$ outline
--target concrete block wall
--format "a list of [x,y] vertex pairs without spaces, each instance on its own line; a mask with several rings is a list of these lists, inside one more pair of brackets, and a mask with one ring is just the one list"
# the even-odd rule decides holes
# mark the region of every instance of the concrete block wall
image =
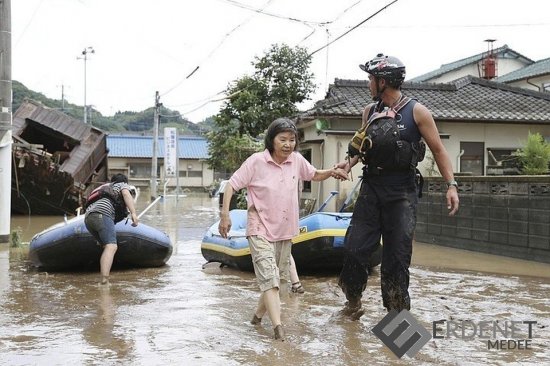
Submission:
[[430,177],[424,178],[423,197],[419,200],[415,238],[418,241],[469,250],[542,262],[550,263],[550,176],[483,176],[457,177],[459,188],[460,210],[456,216],[449,218],[445,197],[447,187],[441,178]]

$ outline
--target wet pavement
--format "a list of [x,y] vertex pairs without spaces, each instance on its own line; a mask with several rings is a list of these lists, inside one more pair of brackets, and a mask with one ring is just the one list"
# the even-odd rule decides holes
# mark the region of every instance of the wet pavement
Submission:
[[[358,321],[349,321],[335,315],[344,303],[335,274],[301,275],[306,294],[283,296],[283,320],[288,340],[283,343],[273,340],[272,328],[267,318],[259,328],[249,324],[259,295],[253,274],[209,264],[203,269],[204,260],[200,252],[201,235],[218,217],[217,201],[202,195],[183,197],[168,197],[154,206],[141,218],[142,222],[166,231],[176,247],[166,267],[113,271],[111,288],[98,287],[98,273],[49,273],[38,271],[28,263],[26,249],[0,247],[0,365],[164,365],[170,363],[192,365],[318,365],[409,365],[535,365],[550,364],[550,265],[524,261],[416,243],[411,270],[412,316],[432,335],[434,321],[440,321],[436,335],[444,338],[431,339],[412,358],[406,355],[400,359],[370,331],[386,314],[381,302],[379,272],[375,270],[370,279],[364,298],[367,313]],[[533,321],[529,349],[488,349],[488,340],[476,334],[472,337],[461,337],[462,326],[468,335],[472,333],[472,325],[496,322],[500,325],[514,321]],[[13,217],[12,228],[20,227],[24,241],[29,241],[33,234],[63,219],[48,217]],[[491,337],[490,341],[505,340],[523,341],[528,338],[526,323],[517,323],[518,331],[512,335]],[[446,326],[450,324],[456,328],[446,335]],[[138,202],[139,213],[148,203]]]

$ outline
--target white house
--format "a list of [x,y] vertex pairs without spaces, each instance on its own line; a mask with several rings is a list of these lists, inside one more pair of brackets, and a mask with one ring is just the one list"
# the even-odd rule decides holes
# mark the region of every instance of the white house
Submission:
[[414,82],[419,82],[442,83],[450,82],[465,76],[472,76],[491,80],[524,68],[535,63],[534,61],[513,50],[506,45],[496,49],[481,53],[443,65],[438,69],[429,72],[413,78],[407,81]]

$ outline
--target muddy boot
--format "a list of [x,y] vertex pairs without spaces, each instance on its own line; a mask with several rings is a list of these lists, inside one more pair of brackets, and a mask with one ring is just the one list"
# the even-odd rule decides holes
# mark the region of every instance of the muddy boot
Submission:
[[285,341],[285,333],[283,328],[282,325],[277,325],[274,329],[274,336],[276,340]]
[[360,299],[351,299],[353,300],[348,300],[345,304],[344,308],[339,311],[339,315],[342,316],[347,317],[353,320],[358,320],[365,312],[364,308],[362,307],[362,303]]

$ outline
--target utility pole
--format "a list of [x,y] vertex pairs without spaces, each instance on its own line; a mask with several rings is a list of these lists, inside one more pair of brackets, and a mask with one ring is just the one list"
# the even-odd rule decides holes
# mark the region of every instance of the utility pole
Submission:
[[64,90],[64,86],[62,83],[61,87],[62,93],[61,92],[62,96],[61,94],[62,100],[62,112],[64,112],[65,108],[65,99]]
[[77,59],[83,59],[84,63],[84,108],[83,121],[86,125],[87,120],[88,108],[86,99],[87,87],[87,66],[88,54],[94,54],[95,50],[91,47],[87,47],[81,52],[82,56],[83,57],[77,57]]
[[154,112],[153,131],[154,129],[153,144],[152,159],[151,170],[151,180],[150,185],[151,201],[157,198],[157,151],[159,127],[160,109],[162,105],[160,102],[160,96],[157,90],[155,96]]
[[0,0],[0,243],[9,243],[10,231],[11,203],[11,171],[12,167],[11,163],[12,151],[12,91],[11,68],[11,4],[10,0]]
[[61,99],[62,103],[61,110],[63,113],[65,110],[65,99],[64,88],[64,84],[61,84]]

